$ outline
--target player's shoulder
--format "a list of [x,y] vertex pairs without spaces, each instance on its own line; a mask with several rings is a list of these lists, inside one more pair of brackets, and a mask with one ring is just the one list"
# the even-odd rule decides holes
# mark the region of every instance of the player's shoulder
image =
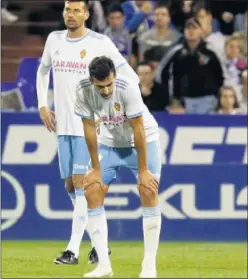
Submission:
[[48,36],[48,39],[51,40],[59,40],[63,38],[64,38],[64,37],[66,34],[67,30],[54,30],[56,31],[52,31]]
[[83,90],[92,86],[92,84],[90,80],[90,78],[87,78],[80,80],[77,85],[77,89],[79,90]]
[[96,32],[92,30],[89,30],[88,36],[89,38],[101,41],[105,41],[109,39],[106,35]]
[[124,90],[124,91],[129,89],[130,88],[136,87],[137,85],[134,80],[131,80],[133,79],[127,77],[120,74],[117,74],[115,81],[115,86],[120,88]]

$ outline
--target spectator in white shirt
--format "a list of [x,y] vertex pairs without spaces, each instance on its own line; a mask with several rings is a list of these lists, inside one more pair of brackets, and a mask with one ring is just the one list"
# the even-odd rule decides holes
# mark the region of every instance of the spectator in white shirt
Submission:
[[241,54],[241,44],[239,38],[239,37],[233,35],[226,40],[225,47],[225,62],[224,60],[225,73],[227,74],[227,78],[224,85],[228,85],[234,87],[237,94],[238,101],[240,101],[242,97],[241,90],[242,85],[241,84],[241,77],[242,73],[246,67],[247,63],[244,59],[240,58]]

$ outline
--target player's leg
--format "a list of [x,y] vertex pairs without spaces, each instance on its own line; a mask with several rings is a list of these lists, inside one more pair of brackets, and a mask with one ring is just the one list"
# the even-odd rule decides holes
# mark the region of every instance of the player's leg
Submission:
[[67,248],[75,253],[75,256],[78,257],[79,255],[80,244],[88,222],[88,213],[87,202],[84,191],[83,186],[83,182],[84,176],[88,170],[89,160],[90,160],[88,151],[86,143],[84,137],[74,136],[70,136],[73,157],[71,167],[72,165],[72,177],[76,200],[73,215],[72,229],[71,238]]
[[[143,209],[143,224],[144,246],[144,258],[142,264],[142,271],[140,275],[141,278],[157,278],[156,265],[156,257],[159,243],[159,239],[161,227],[161,213],[158,200],[158,194],[153,194],[150,190],[146,188],[139,185],[139,190],[141,202]],[[160,181],[161,169],[161,153],[160,148],[159,141],[155,141],[147,144],[148,168],[154,175]],[[137,176],[137,169],[133,169],[134,172]],[[136,159],[137,162],[137,156]]]
[[105,276],[112,275],[112,270],[110,261],[108,253],[108,231],[107,222],[104,205],[104,196],[107,191],[108,187],[113,180],[116,176],[116,169],[110,165],[115,161],[111,148],[101,145],[100,145],[99,149],[101,168],[102,173],[103,181],[106,186],[104,188],[97,183],[90,185],[85,191],[85,195],[88,202],[88,223],[89,229],[93,239],[98,256],[99,260],[98,265],[96,269],[89,273],[84,275],[85,278],[100,277]]
[[[75,205],[76,199],[74,188],[72,180],[72,157],[73,159],[70,140],[68,136],[58,136],[57,140],[58,144],[58,151],[59,163],[61,178],[65,180],[65,188],[68,194],[71,199],[73,206]],[[78,260],[75,254],[71,249],[69,245],[66,250],[62,252],[62,254],[54,260],[55,265],[56,264],[77,264]]]

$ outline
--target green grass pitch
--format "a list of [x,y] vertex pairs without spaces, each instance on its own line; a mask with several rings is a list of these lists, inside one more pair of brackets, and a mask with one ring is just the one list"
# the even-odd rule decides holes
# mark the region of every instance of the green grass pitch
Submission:
[[[171,243],[161,242],[157,260],[158,274],[159,278],[247,278],[247,243]],[[2,241],[2,278],[82,278],[84,273],[91,271],[95,267],[87,264],[87,255],[91,245],[87,242],[83,242],[80,251],[81,255],[79,264],[76,266],[64,266],[52,264],[54,257],[60,253],[66,246],[66,242],[32,241],[26,242]],[[113,253],[111,258],[114,274],[114,278],[137,278],[140,271],[140,266],[143,254],[143,246],[142,242],[111,242],[110,244]]]

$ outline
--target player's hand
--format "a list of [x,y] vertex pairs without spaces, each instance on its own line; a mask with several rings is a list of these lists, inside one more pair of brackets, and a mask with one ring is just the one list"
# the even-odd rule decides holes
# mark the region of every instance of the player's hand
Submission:
[[40,117],[46,127],[50,132],[53,131],[55,132],[56,128],[55,113],[52,111],[47,107],[41,107],[40,110]]
[[91,186],[92,184],[99,183],[99,184],[103,189],[103,190],[105,189],[102,179],[101,175],[101,171],[100,170],[96,170],[92,168],[84,177],[83,184],[84,189],[87,190],[87,188]]
[[158,185],[159,183],[155,176],[148,170],[146,170],[139,173],[138,181],[138,185],[139,187],[141,186],[146,188],[150,190],[154,193],[158,193]]

